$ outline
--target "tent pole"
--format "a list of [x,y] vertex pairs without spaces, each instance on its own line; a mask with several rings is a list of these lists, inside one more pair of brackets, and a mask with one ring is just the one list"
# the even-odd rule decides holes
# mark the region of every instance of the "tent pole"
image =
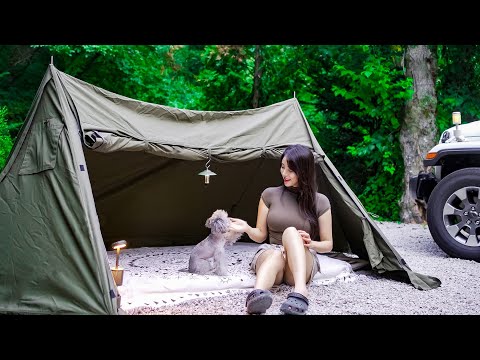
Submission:
[[53,65],[53,56],[51,56],[51,63],[49,64]]

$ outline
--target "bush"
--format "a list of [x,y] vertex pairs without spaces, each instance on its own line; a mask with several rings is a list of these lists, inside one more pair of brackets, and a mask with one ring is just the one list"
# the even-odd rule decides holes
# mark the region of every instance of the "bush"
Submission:
[[7,107],[3,106],[4,107],[0,107],[0,169],[4,169],[3,168],[9,155],[13,145],[13,141],[9,133],[7,121],[7,117],[8,111]]

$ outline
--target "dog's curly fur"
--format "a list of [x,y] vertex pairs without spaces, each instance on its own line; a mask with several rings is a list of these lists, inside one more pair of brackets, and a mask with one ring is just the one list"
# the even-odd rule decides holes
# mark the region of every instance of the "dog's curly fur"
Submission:
[[226,211],[218,208],[207,220],[205,226],[211,229],[211,233],[203,240],[194,247],[190,255],[188,270],[189,272],[203,275],[207,274],[228,275],[228,271],[226,262],[225,245],[232,245],[244,234],[228,230],[231,222]]

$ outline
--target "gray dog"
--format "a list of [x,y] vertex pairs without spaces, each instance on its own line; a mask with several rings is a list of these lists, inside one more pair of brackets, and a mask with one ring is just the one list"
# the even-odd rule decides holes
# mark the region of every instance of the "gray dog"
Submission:
[[228,275],[227,265],[226,264],[225,245],[231,245],[237,241],[242,235],[241,233],[230,231],[229,228],[231,222],[226,211],[222,210],[216,210],[206,222],[205,226],[211,229],[211,233],[203,240],[194,247],[190,255],[188,270],[189,272],[203,275],[207,274]]

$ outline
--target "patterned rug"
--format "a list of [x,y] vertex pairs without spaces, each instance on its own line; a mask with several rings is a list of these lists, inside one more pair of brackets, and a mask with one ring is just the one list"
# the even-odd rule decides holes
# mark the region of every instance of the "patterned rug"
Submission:
[[[194,299],[209,297],[221,296],[232,293],[248,293],[254,287],[255,279],[255,273],[249,268],[249,263],[259,245],[254,243],[236,243],[225,248],[229,275],[225,276],[211,275],[198,275],[187,272],[189,256],[193,246],[148,247],[125,249],[120,253],[119,266],[124,268],[123,284],[118,287],[121,297],[121,308],[128,314],[141,307],[157,307],[173,305]],[[321,273],[317,273],[312,281],[318,285],[326,285],[339,281],[354,281],[356,276],[348,262],[322,255],[318,255],[321,267]],[[116,255],[114,251],[107,251],[110,266],[115,266]]]

